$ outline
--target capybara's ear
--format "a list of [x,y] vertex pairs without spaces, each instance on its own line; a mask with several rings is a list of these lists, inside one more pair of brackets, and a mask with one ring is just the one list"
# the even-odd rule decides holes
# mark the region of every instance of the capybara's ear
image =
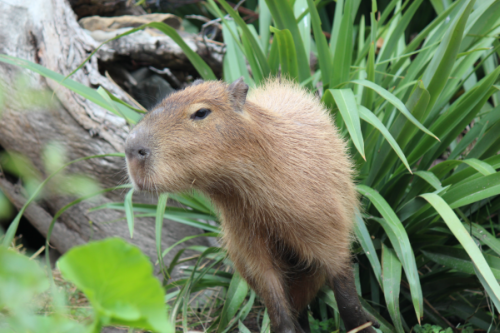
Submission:
[[193,86],[194,86],[204,83],[204,80],[202,79],[197,79],[190,85]]
[[230,94],[231,98],[231,100],[236,111],[241,111],[245,103],[247,94],[249,87],[244,81],[242,76],[228,86],[228,90]]

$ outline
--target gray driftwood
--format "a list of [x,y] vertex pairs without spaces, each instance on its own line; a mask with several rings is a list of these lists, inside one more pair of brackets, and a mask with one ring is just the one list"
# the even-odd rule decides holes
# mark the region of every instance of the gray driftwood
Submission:
[[[47,176],[40,153],[49,142],[59,142],[66,147],[68,161],[85,156],[123,151],[123,144],[129,130],[124,120],[54,82],[18,67],[0,63],[0,90],[5,92],[5,105],[0,116],[0,147],[8,151],[20,153],[28,157],[39,174]],[[8,0],[0,2],[0,53],[31,60],[65,76],[78,66],[99,43],[78,24],[76,16],[66,0]],[[97,203],[84,202],[71,208],[58,219],[50,242],[62,253],[74,246],[95,239],[118,236],[137,244],[150,258],[156,258],[154,224],[152,219],[136,219],[134,238],[129,238],[126,222],[122,221],[111,223],[107,222],[123,217],[123,213],[111,210],[105,210],[89,213],[88,209]],[[69,172],[90,175],[105,188],[115,186],[123,182],[126,175],[123,158],[109,157],[79,162],[70,168]],[[26,211],[26,218],[45,236],[52,216],[62,207],[75,198],[59,195],[46,195]],[[98,59],[95,57],[71,78],[88,86],[102,86],[124,100],[131,102],[121,89],[98,71]],[[165,221],[163,233],[163,247],[168,246],[180,238],[200,231],[177,223]],[[19,187],[0,174],[0,187],[18,208],[22,206],[26,199]],[[29,89],[38,90],[47,89],[52,96],[50,105],[39,103],[26,103]],[[207,47],[195,37],[184,35],[185,40],[199,53],[214,64],[218,60],[207,54]],[[125,54],[126,48],[121,41],[103,50],[102,56],[107,56],[106,60],[112,60],[116,53]],[[112,192],[98,199],[98,204],[123,200],[125,192]],[[187,66],[186,61],[176,50],[175,59],[182,66]],[[16,84],[21,75],[28,87]],[[164,37],[161,41],[165,47],[170,41]],[[125,44],[134,45],[132,36]],[[177,50],[173,44],[170,49]]]

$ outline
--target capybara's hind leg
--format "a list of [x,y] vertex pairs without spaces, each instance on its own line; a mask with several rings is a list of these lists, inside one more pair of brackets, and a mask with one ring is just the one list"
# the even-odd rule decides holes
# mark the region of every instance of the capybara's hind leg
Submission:
[[[330,278],[330,285],[334,292],[340,315],[344,323],[346,330],[348,331],[364,324],[369,321],[371,321],[373,326],[378,328],[379,324],[373,317],[364,311],[358,297],[354,281],[354,277],[352,269],[348,265],[348,269],[343,272],[345,274],[337,274]],[[375,330],[371,326],[359,332],[366,333],[375,333]]]
[[309,323],[307,307],[306,308],[302,310],[298,317],[298,323],[300,326],[300,327],[304,333],[309,333],[311,332]]
[[300,327],[296,330],[306,333],[310,332],[307,309],[307,307],[316,295],[318,291],[325,282],[325,276],[324,271],[319,268],[313,267],[305,268],[302,273],[296,273],[296,276],[289,279],[289,296],[292,309],[298,317],[297,321]]

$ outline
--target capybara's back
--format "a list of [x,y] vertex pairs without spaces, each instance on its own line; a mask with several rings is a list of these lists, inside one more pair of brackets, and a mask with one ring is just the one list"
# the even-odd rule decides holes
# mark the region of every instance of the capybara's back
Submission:
[[[352,274],[350,248],[352,227],[358,202],[353,180],[353,174],[345,143],[334,127],[327,111],[318,99],[296,84],[283,80],[270,80],[247,95],[248,87],[241,79],[228,86],[221,82],[202,82],[169,96],[134,129],[127,140],[127,163],[132,180],[139,189],[175,192],[197,189],[209,195],[221,214],[224,244],[238,271],[263,299],[267,307],[274,330],[278,332],[297,332],[308,331],[307,306],[323,284],[328,283],[334,290],[340,313],[347,329],[351,329],[374,319],[364,313],[357,297]],[[370,327],[361,332],[374,332]]]

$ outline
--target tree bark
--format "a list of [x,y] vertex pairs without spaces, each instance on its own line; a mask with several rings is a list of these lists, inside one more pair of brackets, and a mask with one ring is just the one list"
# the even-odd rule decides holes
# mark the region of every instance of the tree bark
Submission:
[[[118,152],[123,152],[123,145],[129,130],[124,120],[54,82],[34,73],[0,62],[0,88],[4,93],[5,104],[0,117],[0,146],[8,152],[17,152],[29,158],[37,172],[47,177],[42,156],[43,147],[52,142],[59,142],[65,146],[67,159],[72,160],[86,156]],[[56,72],[66,75],[81,64],[84,60],[99,44],[90,34],[80,27],[68,2],[64,0],[5,0],[0,2],[0,53],[26,59],[40,64]],[[130,239],[125,221],[108,223],[124,216],[122,212],[111,210],[88,211],[97,204],[85,201],[68,209],[57,221],[51,240],[52,244],[62,253],[76,245],[95,239],[118,236],[136,244],[150,257],[156,259],[154,220],[146,218],[136,219],[134,238]],[[106,157],[78,162],[69,168],[69,172],[92,176],[104,188],[120,185],[126,177],[124,158]],[[26,211],[26,217],[43,235],[47,234],[49,221],[59,209],[76,198],[60,195],[45,196]],[[102,86],[127,102],[132,102],[124,91],[98,70],[98,53],[76,73],[71,78],[88,86]],[[165,221],[162,240],[164,248],[186,235],[197,234],[199,230],[177,223]],[[7,178],[0,175],[0,188],[18,209],[26,200],[21,190]],[[213,63],[221,62],[216,56],[220,49],[207,52],[208,46],[199,41],[195,36],[184,35],[185,40],[198,53]],[[50,106],[36,103],[27,106],[28,90],[48,89],[52,95]],[[124,192],[114,191],[99,198],[98,204],[123,200]],[[119,52],[123,56],[124,49],[114,50],[108,46],[99,54],[111,62]],[[180,67],[187,66],[185,57],[176,50],[175,56]],[[16,84],[21,74],[26,86]],[[161,43],[169,43],[168,37],[162,37]],[[163,66],[173,68],[175,61]]]

